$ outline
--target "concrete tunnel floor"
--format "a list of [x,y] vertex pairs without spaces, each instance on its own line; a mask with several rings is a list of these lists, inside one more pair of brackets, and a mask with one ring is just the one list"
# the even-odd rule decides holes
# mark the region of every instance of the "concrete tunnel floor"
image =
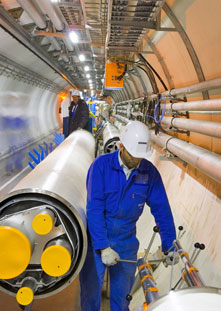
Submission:
[[[50,311],[48,310],[55,311],[80,311],[80,287],[78,278],[72,282],[72,284],[59,293],[47,298],[41,299],[36,299],[32,307],[32,311]],[[18,305],[15,297],[9,295],[0,291],[0,311],[20,311],[22,310]],[[102,302],[101,311],[109,311],[109,300],[105,297],[105,293],[103,291],[102,296]]]

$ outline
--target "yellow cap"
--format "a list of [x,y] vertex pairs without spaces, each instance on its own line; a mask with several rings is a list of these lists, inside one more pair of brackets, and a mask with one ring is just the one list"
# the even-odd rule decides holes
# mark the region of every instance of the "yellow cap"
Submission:
[[40,235],[45,235],[49,233],[52,229],[53,225],[53,221],[52,217],[48,214],[44,213],[39,213],[41,214],[36,215],[33,220],[32,223],[32,227],[35,232]]
[[28,287],[21,287],[18,291],[16,295],[16,299],[19,304],[24,305],[28,305],[33,301],[34,295],[32,289]]
[[24,271],[28,265],[31,257],[31,246],[30,242],[26,236],[22,232],[15,228],[7,226],[0,226],[0,279],[8,279],[16,277]]
[[41,265],[44,272],[51,276],[56,277],[63,275],[68,271],[71,265],[71,256],[68,250],[64,247],[60,245],[54,245],[47,248],[46,248],[42,254],[41,259]]

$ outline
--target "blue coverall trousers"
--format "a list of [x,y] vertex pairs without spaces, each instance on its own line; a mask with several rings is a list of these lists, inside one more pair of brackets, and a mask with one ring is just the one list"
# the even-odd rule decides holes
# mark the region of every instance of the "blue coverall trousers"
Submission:
[[[101,303],[101,293],[105,270],[106,270],[106,266],[102,263],[101,258],[100,251],[93,250],[89,248],[84,265],[80,273],[81,299],[81,311],[100,311]],[[134,277],[136,269],[136,264],[132,263],[126,263],[120,262],[115,265],[109,267],[110,283],[110,311],[129,311],[129,303],[126,299],[126,295],[129,294],[132,287],[134,281]]]

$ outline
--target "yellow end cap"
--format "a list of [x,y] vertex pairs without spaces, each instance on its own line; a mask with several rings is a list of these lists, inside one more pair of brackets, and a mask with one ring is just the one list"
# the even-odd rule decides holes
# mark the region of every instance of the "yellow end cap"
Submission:
[[34,296],[34,294],[31,288],[27,287],[23,287],[19,289],[16,295],[16,299],[19,304],[24,305],[25,305],[25,306],[30,304],[33,300]]
[[56,277],[63,275],[68,271],[71,265],[71,256],[68,250],[64,247],[60,245],[54,245],[47,248],[46,248],[42,254],[41,259],[41,265],[44,272],[51,276]]
[[40,235],[45,235],[49,233],[52,229],[53,225],[53,220],[51,216],[47,214],[39,213],[41,214],[36,215],[33,220],[32,223],[32,227],[35,232]]
[[16,277],[24,272],[29,263],[31,256],[31,246],[30,242],[26,236],[22,232],[15,228],[7,226],[0,226],[0,279],[8,279]]

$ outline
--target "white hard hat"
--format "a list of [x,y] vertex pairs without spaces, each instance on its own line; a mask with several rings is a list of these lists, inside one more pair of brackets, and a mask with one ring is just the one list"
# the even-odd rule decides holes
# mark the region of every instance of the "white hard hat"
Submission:
[[80,91],[78,90],[72,90],[71,95],[74,96],[80,96]]
[[151,147],[150,134],[149,130],[146,125],[139,121],[130,121],[126,126],[122,128],[120,135],[120,140],[126,149],[133,157],[140,158],[146,158],[150,156],[151,152]]

